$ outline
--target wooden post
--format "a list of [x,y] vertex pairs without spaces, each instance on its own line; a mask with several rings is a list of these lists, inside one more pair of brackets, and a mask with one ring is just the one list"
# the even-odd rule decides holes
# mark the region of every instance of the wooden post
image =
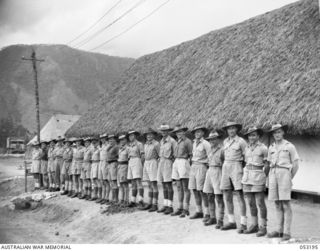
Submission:
[[24,164],[25,174],[25,192],[27,192],[27,164],[26,160],[24,160]]
[[34,80],[35,88],[35,92],[36,110],[36,115],[37,133],[37,141],[40,142],[40,123],[39,98],[38,81],[37,62],[42,62],[45,60],[41,59],[37,59],[36,57],[36,53],[33,47],[32,50],[31,58],[28,58],[22,57],[22,60],[27,60],[32,61],[33,71]]

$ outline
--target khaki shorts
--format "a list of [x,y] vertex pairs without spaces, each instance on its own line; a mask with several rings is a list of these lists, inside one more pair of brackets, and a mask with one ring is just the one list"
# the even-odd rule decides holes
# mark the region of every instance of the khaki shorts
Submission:
[[220,187],[222,172],[222,167],[215,166],[211,166],[207,171],[204,185],[203,192],[206,193],[213,193],[218,195],[222,194]]
[[98,177],[99,167],[99,163],[101,162],[93,162],[91,165],[91,173],[90,175],[91,179],[97,179]]
[[55,172],[55,168],[54,161],[53,159],[49,159],[48,162],[48,169],[49,173],[51,173]]
[[170,159],[161,158],[158,165],[158,169],[157,178],[158,182],[172,182],[172,160]]
[[111,181],[116,181],[117,179],[117,169],[118,163],[116,162],[111,162],[113,163],[108,163],[108,167],[107,165],[108,171],[108,180]]
[[41,169],[41,160],[32,160],[31,171],[31,173],[36,174],[40,173]]
[[154,182],[152,181],[157,181],[158,165],[158,161],[156,159],[152,159],[150,160],[146,160],[144,164],[143,175],[143,180],[145,181],[149,181]]
[[243,170],[244,171],[242,179],[243,192],[250,193],[262,192],[265,191],[266,177],[262,167],[258,168],[260,170],[254,170],[248,169],[250,168],[246,166]]
[[178,158],[177,160],[176,158],[173,164],[172,177],[173,180],[188,179],[189,177],[190,169],[190,165],[189,160],[181,158]]
[[47,174],[48,172],[48,161],[44,160],[41,160],[41,173],[43,174]]
[[220,189],[223,190],[232,190],[232,189],[236,191],[238,190],[242,190],[242,182],[241,184],[243,174],[243,170],[242,163],[240,162],[224,162],[223,166],[222,167],[222,173]]
[[118,167],[117,178],[118,184],[120,184],[126,182],[127,182],[128,169],[128,165],[126,164],[119,164]]
[[72,162],[68,161],[69,162],[65,161],[64,161],[62,166],[61,173],[63,175],[69,175],[70,172],[71,174],[71,166]]
[[290,169],[277,167],[275,168],[271,168],[270,172],[269,173],[269,183],[268,187],[269,189],[268,195],[268,199],[272,201],[283,200],[291,200],[292,182],[292,177]]
[[127,178],[128,180],[137,179],[142,179],[143,174],[143,170],[142,163],[140,158],[133,158],[129,159],[128,169],[128,173]]
[[80,175],[81,173],[82,168],[83,164],[83,161],[79,160],[76,160],[72,162],[71,169],[71,174],[74,175]]
[[90,179],[91,169],[91,163],[89,162],[83,162],[82,168],[81,170],[80,179]]
[[106,160],[101,160],[99,164],[98,179],[101,180],[108,180],[108,164]]
[[207,165],[200,163],[192,163],[190,170],[189,181],[189,189],[192,190],[202,191],[203,189],[206,176],[207,169]]

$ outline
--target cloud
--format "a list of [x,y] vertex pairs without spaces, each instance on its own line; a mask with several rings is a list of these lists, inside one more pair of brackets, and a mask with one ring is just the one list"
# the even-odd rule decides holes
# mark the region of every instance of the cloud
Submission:
[[[98,49],[97,52],[120,56],[136,57],[172,46],[181,42],[192,39],[213,30],[233,24],[293,2],[295,0],[228,0],[224,1],[218,0],[172,0],[156,13],[135,27],[127,33]],[[52,1],[46,0],[0,0],[0,47],[12,44],[53,43],[60,43],[65,44],[84,31],[119,0],[56,0]],[[166,0],[146,0],[146,1],[120,21],[80,48],[88,50],[111,38],[148,14]],[[87,36],[93,33],[114,20],[140,0],[123,0],[120,4]]]

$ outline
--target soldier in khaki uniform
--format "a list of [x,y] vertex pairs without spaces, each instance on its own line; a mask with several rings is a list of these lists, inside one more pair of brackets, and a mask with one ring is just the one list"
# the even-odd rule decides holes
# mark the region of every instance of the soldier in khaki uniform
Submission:
[[275,142],[269,147],[268,154],[268,161],[270,165],[269,178],[269,192],[268,199],[275,202],[277,218],[277,230],[268,234],[269,239],[270,238],[282,237],[284,241],[291,239],[291,233],[292,211],[290,202],[291,198],[292,184],[292,180],[296,174],[299,168],[299,156],[294,145],[290,142],[284,139],[284,136],[287,131],[288,127],[280,124],[274,124],[271,129],[270,132],[273,136]]
[[119,148],[117,144],[116,137],[114,134],[110,134],[109,136],[108,134],[108,146],[107,151],[108,167],[108,179],[112,189],[112,201],[114,202],[118,202],[119,191],[117,181],[118,161]]
[[75,163],[76,161],[74,155],[76,148],[76,144],[75,142],[76,138],[70,138],[69,140],[71,141],[72,157],[71,164],[69,170],[69,184],[67,188],[68,192],[67,196],[71,197],[75,191],[74,182],[73,183],[73,178],[75,167]]
[[108,174],[109,176],[108,169],[108,162],[107,153],[108,145],[107,136],[108,136],[105,132],[105,134],[100,135],[101,144],[102,144],[100,148],[100,162],[99,167],[98,180],[100,181],[100,185],[102,189],[102,194],[101,199],[97,200],[97,203],[104,204],[108,204],[109,202],[110,188],[110,184],[108,180]]
[[83,163],[80,178],[81,179],[83,180],[84,188],[84,192],[82,197],[81,198],[83,199],[90,200],[91,196],[91,180],[90,176],[91,172],[92,151],[91,144],[91,138],[88,137],[84,139],[85,149],[84,148]]
[[127,146],[127,134],[123,134],[119,136],[119,138],[120,144],[118,158],[118,164],[117,179],[120,189],[120,203],[124,205],[128,205],[129,203],[129,189],[127,177],[128,173],[128,166],[129,150]]
[[47,191],[49,190],[48,175],[49,170],[48,169],[48,154],[47,143],[46,141],[42,141],[41,144],[41,151],[42,149],[41,156],[41,173],[42,183]]
[[160,142],[160,151],[159,156],[160,158],[158,166],[158,170],[157,179],[160,184],[161,182],[163,186],[163,190],[164,200],[163,207],[156,212],[163,213],[169,216],[173,211],[173,197],[174,193],[172,183],[172,167],[174,159],[174,151],[176,147],[177,143],[169,134],[172,130],[169,125],[161,125],[159,129],[162,135],[162,138]]
[[[211,148],[210,153],[208,157],[209,161],[209,168],[206,174],[206,177],[204,185],[203,192],[208,195],[208,202],[209,206],[210,218],[206,221],[204,223],[205,226],[208,226],[216,224],[216,229],[220,229],[223,225],[224,213],[224,204],[222,192],[220,188],[221,179],[222,173],[222,165],[224,160],[224,156],[222,146],[221,147],[222,134],[216,131],[210,133],[208,138],[205,139],[210,142]],[[215,200],[217,204],[217,217],[216,213]]]
[[[203,192],[203,188],[205,180],[208,167],[208,157],[211,151],[211,147],[209,142],[204,139],[204,136],[207,132],[207,128],[201,126],[197,126],[191,131],[194,133],[195,137],[193,145],[192,158],[192,163],[190,171],[189,180],[189,189],[192,190],[195,198],[196,206],[196,211],[194,215],[190,216],[190,219],[204,218],[203,221],[208,221],[210,217],[208,205],[208,200],[207,195]],[[205,215],[203,215],[202,206],[203,201]]]
[[61,171],[61,178],[60,176],[62,187],[62,191],[61,195],[67,195],[69,191],[68,190],[69,183],[71,170],[71,165],[73,157],[73,150],[71,146],[71,142],[72,143],[69,139],[66,139],[65,142],[65,148],[63,154],[63,163]]
[[[98,146],[99,143],[98,138],[94,137],[93,137],[91,141],[92,142],[92,146],[91,165],[90,177],[91,181],[91,189],[92,191],[90,201],[93,201],[97,199],[97,197],[101,197],[101,190],[98,190],[98,184],[97,179],[98,181],[98,175],[100,159],[100,150]],[[99,195],[98,193],[99,191]]]
[[221,186],[220,187],[223,192],[225,202],[228,213],[228,223],[224,225],[221,229],[222,230],[236,229],[237,227],[235,220],[234,213],[233,194],[233,190],[234,190],[239,202],[240,210],[240,225],[237,233],[243,233],[247,228],[246,207],[243,193],[241,179],[242,181],[243,171],[244,155],[247,144],[244,139],[237,135],[240,131],[242,129],[242,125],[235,122],[228,122],[224,128],[228,135],[223,144],[224,156],[224,162],[222,168]]
[[54,157],[53,153],[55,148],[56,141],[55,140],[51,140],[49,144],[48,153],[47,152],[48,158],[48,167],[49,185],[49,190],[50,192],[55,191],[55,174],[54,161]]
[[149,212],[154,212],[158,210],[158,187],[157,182],[158,162],[159,156],[160,146],[159,142],[155,140],[157,133],[153,129],[149,128],[147,132],[143,135],[147,138],[145,145],[144,144],[145,159],[143,171],[143,180],[147,182],[149,190],[148,193],[148,201],[146,205],[141,209],[145,210],[149,210]]
[[33,142],[32,160],[31,172],[33,175],[35,182],[35,190],[41,189],[40,188],[40,177],[41,165],[41,161],[42,151],[39,146],[40,146],[40,142],[35,142],[34,144]]
[[83,140],[79,138],[75,140],[76,146],[73,153],[74,164],[71,172],[72,174],[73,181],[74,187],[74,193],[70,194],[71,198],[79,197],[77,198],[82,199],[85,197],[83,188],[84,184],[83,179],[80,178],[83,166],[84,154],[85,149],[83,145]]
[[60,191],[60,183],[61,183],[60,179],[60,175],[63,163],[63,157],[64,147],[63,143],[64,139],[63,137],[58,137],[57,142],[57,143],[53,152],[54,160],[55,178],[55,191]]
[[170,216],[176,216],[180,215],[181,219],[182,218],[189,215],[189,209],[190,199],[191,195],[188,186],[189,182],[190,164],[191,159],[192,155],[192,147],[193,149],[192,141],[186,137],[186,133],[189,129],[187,127],[183,127],[178,124],[172,132],[176,134],[177,138],[177,144],[174,150],[174,155],[175,159],[173,165],[172,175],[172,179],[176,181],[178,196],[179,205],[177,210]]
[[144,205],[143,200],[144,190],[142,184],[143,173],[144,155],[144,148],[143,144],[136,139],[139,134],[137,131],[130,131],[128,132],[129,142],[128,147],[129,151],[129,155],[128,174],[127,178],[131,181],[132,189],[132,194],[131,201],[128,207],[132,207],[136,206],[136,199],[137,193],[139,190],[138,205],[141,209]]
[[[258,140],[263,136],[263,130],[259,128],[255,127],[250,127],[244,136],[248,136],[248,144],[245,150],[245,161],[246,165],[244,169],[243,179],[242,177],[243,190],[245,197],[249,206],[251,217],[251,224],[249,228],[243,232],[246,234],[256,233],[257,237],[260,237],[266,235],[267,214],[267,210],[265,202],[265,197],[264,193],[266,184],[266,176],[265,172],[268,168],[267,157],[268,150],[266,146]],[[260,223],[258,226],[258,207],[260,214]]]

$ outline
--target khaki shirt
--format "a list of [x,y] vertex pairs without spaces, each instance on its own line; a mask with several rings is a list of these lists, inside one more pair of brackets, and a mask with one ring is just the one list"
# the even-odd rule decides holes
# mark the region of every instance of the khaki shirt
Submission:
[[159,142],[153,139],[151,142],[147,141],[144,146],[145,158],[145,160],[157,159],[159,158],[160,146]]
[[63,159],[69,161],[71,161],[73,157],[73,150],[70,146],[69,148],[65,148],[64,152],[63,153]]
[[92,152],[92,150],[90,146],[86,147],[85,147],[84,151],[84,155],[83,160],[85,162],[91,162]]
[[42,150],[40,149],[34,149],[32,152],[32,160],[40,160],[42,155]]
[[91,160],[94,161],[100,161],[100,149],[97,147],[92,149],[92,153]]
[[107,152],[108,144],[103,144],[100,148],[100,161],[106,161],[107,159]]
[[175,158],[181,158],[188,159],[192,154],[193,147],[192,142],[189,138],[184,138],[186,139],[179,139],[177,143],[177,145],[175,149],[174,154]]
[[129,150],[127,146],[128,145],[125,145],[119,148],[118,161],[119,162],[127,162],[129,157]]
[[58,158],[57,157],[61,158],[63,157],[63,153],[65,149],[63,146],[56,146],[53,152],[53,154],[54,158]]
[[176,148],[177,144],[177,143],[171,136],[167,136],[166,139],[162,138],[160,142],[160,149],[159,156],[160,158],[173,159],[174,157],[174,149]]
[[222,167],[223,161],[223,154],[222,147],[223,146],[219,145],[215,148],[211,147],[211,150],[208,157],[209,161],[209,167]]
[[108,145],[107,150],[107,160],[110,161],[118,160],[118,157],[119,149],[117,145]]
[[247,144],[244,139],[238,136],[237,136],[232,139],[229,137],[224,140],[223,147],[224,151],[225,161],[238,161],[240,162],[244,160],[245,151]]
[[83,161],[84,157],[85,147],[81,146],[76,148],[75,147],[73,154],[73,158],[77,161],[81,161],[79,162]]
[[129,158],[141,158],[141,157],[144,153],[144,147],[142,143],[136,140],[134,142],[130,142],[128,145],[129,153]]
[[192,161],[195,162],[205,164],[209,163],[208,162],[208,157],[211,151],[211,146],[209,142],[202,138],[198,141],[195,138],[193,145],[192,157]]
[[53,160],[54,158],[54,154],[53,156],[54,151],[54,147],[49,147],[48,152],[48,158],[49,160]]
[[268,148],[262,143],[258,141],[255,145],[247,145],[246,149],[245,150],[245,159],[246,165],[250,165],[262,167],[264,166],[264,162],[267,160],[268,152]]
[[274,143],[269,147],[267,160],[270,162],[270,167],[278,166],[286,168],[291,169],[294,161],[299,160],[299,156],[294,145],[290,142],[286,140],[283,140],[282,144],[278,145]]

